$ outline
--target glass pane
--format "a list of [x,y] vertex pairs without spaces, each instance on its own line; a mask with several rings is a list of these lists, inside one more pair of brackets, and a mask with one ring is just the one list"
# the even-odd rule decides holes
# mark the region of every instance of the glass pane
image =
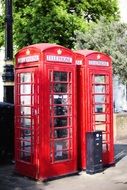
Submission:
[[96,93],[105,93],[105,86],[103,85],[96,85],[94,86],[93,87],[93,92]]
[[94,109],[95,113],[101,113],[107,111],[105,109],[105,105],[104,104],[102,105],[95,105],[95,109],[94,107],[95,111]]
[[53,95],[54,100],[54,104],[67,104],[71,103],[71,94],[70,96],[68,95]]
[[54,84],[54,92],[66,93],[67,91],[67,84],[62,84],[58,83],[60,84]]
[[20,97],[21,105],[31,105],[31,96],[22,96]]
[[104,114],[98,114],[100,115],[95,115],[95,122],[105,122],[106,120],[106,115]]
[[54,130],[54,138],[64,138],[68,137],[68,129],[58,129]]
[[95,77],[95,83],[105,83],[105,75],[94,75]]
[[69,159],[69,152],[64,150],[62,151],[57,151],[55,152],[55,156],[54,160],[57,161]]
[[65,72],[55,72],[54,71],[53,76],[54,81],[67,81],[67,73]]
[[62,127],[67,126],[67,117],[61,117],[59,118],[54,118],[54,127],[61,127],[64,126]]
[[28,130],[24,129],[26,130],[21,130],[21,136],[23,139],[30,140],[29,136],[30,138],[31,136],[31,130]]
[[97,130],[106,131],[106,124],[98,124],[100,125],[95,125],[95,129]]
[[94,96],[95,100],[95,103],[105,103],[105,95],[96,95]]
[[31,142],[29,141],[30,142],[26,141],[21,141],[21,150],[29,152],[31,151]]
[[62,95],[55,95],[53,96],[54,100],[54,104],[62,104],[63,103],[62,100]]
[[20,85],[20,94],[31,94],[31,84],[23,84],[25,85]]
[[68,114],[68,110],[67,106],[55,106],[54,109],[54,115],[67,115]]
[[56,140],[55,143],[55,151],[59,151],[64,149],[68,149],[69,145],[69,141],[67,140]]
[[105,141],[106,141],[107,137],[107,134],[103,134],[102,136],[102,140]]
[[21,118],[21,127],[25,127],[23,128],[27,127],[25,128],[30,128],[31,124],[31,119],[27,118],[23,118],[25,117]]
[[31,73],[21,73],[20,76],[20,80],[22,84],[23,82],[26,83],[31,83]]
[[[21,132],[22,138],[22,140],[30,141],[31,140],[31,135],[27,135],[23,132],[22,134]],[[28,141],[27,145],[30,144],[31,146],[31,143],[29,142]],[[23,136],[24,135],[26,136]],[[25,143],[25,142],[24,141],[24,143]]]
[[21,107],[21,115],[31,115],[31,107]]
[[20,159],[24,161],[29,162],[31,161],[31,153],[29,152],[21,152],[20,157]]

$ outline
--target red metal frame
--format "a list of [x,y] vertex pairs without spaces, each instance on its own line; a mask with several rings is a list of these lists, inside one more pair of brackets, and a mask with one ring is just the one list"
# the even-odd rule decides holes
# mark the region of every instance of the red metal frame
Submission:
[[80,169],[86,169],[86,132],[102,130],[103,137],[102,135],[103,142],[102,140],[103,152],[103,165],[107,165],[114,164],[114,156],[113,133],[113,113],[112,90],[112,70],[111,59],[108,55],[98,52],[87,50],[80,50],[75,52],[76,56],[77,72],[78,83],[79,89],[77,93],[78,101],[77,99],[78,105],[78,125],[80,128],[80,133],[78,134],[79,144],[80,149],[79,149],[78,153],[80,160],[78,164]]
[[[48,44],[38,44],[26,47],[19,51],[16,56],[15,98],[15,133],[16,171],[22,174],[38,179],[45,179],[68,174],[73,173],[77,171],[77,157],[76,116],[76,69],[74,57],[74,53],[70,50],[58,45]],[[22,117],[26,119],[23,126]],[[24,89],[24,95],[21,94]],[[27,81],[31,78],[30,82]],[[31,105],[28,105],[30,101]]]

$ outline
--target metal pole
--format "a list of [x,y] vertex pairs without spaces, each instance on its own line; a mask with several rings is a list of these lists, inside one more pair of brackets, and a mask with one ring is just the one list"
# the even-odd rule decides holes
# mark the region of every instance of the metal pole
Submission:
[[5,102],[14,103],[14,91],[13,93],[14,85],[14,74],[13,57],[13,29],[12,25],[13,21],[12,12],[12,0],[5,0],[5,62],[3,74],[2,76],[4,84],[4,100]]

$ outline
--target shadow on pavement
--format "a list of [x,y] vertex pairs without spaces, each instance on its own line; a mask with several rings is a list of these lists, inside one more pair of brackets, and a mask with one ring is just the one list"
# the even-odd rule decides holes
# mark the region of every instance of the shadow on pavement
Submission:
[[10,164],[8,165],[4,165],[2,166],[1,164],[0,169],[0,190],[44,190],[44,184],[42,182],[38,182],[29,178],[17,175],[14,172],[14,164]]
[[115,144],[114,148],[115,150],[115,161],[116,163],[120,161],[123,157],[127,156],[127,144]]

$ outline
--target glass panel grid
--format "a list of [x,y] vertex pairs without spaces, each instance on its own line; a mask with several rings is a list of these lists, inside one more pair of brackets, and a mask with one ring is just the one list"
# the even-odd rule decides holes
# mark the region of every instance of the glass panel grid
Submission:
[[110,136],[109,135],[110,117],[109,97],[109,76],[107,75],[102,75],[94,74],[96,75],[92,75],[92,111],[91,118],[93,129],[94,130],[101,130],[103,135],[102,134],[103,142],[103,152],[107,152],[108,150],[109,144],[109,140]]
[[17,96],[17,105],[18,114],[16,118],[18,125],[18,126],[16,129],[17,133],[16,144],[18,156],[18,159],[27,162],[31,162],[33,161],[33,157],[32,157],[34,149],[34,116],[32,116],[32,108],[34,105],[34,83],[35,83],[34,78],[34,72],[27,73],[25,72],[23,73],[19,73],[18,76],[17,91],[18,89]]
[[69,159],[71,159],[72,141],[72,125],[71,127],[72,121],[71,123],[72,117],[72,94],[71,73],[69,72],[51,71],[50,74],[50,159],[52,163],[61,161],[65,161]]

